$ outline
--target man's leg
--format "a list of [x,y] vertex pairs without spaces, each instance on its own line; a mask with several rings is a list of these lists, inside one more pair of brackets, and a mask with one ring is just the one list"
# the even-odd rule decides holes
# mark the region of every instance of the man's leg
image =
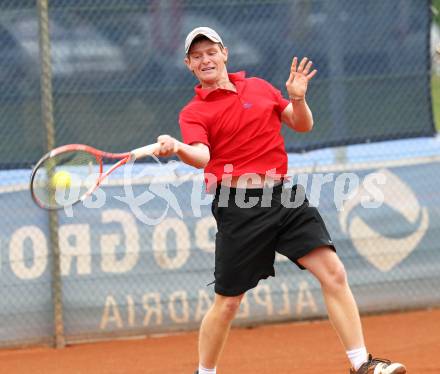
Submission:
[[352,293],[348,284],[347,277],[344,266],[335,252],[327,247],[323,247],[316,249],[297,261],[303,266],[311,272],[320,282],[329,318],[346,350],[349,351],[365,346],[361,323],[358,308]]
[[203,318],[200,329],[199,336],[199,362],[201,366],[208,369],[215,368],[226,341],[228,335],[230,330],[231,324],[239,308],[243,295],[228,297],[216,294],[215,297],[214,303]]
[[392,363],[391,361],[382,359],[376,359],[367,354],[364,341],[360,318],[357,306],[349,286],[345,270],[343,265],[336,253],[327,247],[322,247],[316,249],[297,261],[317,277],[321,285],[329,317],[329,318],[345,348],[352,365],[350,373],[357,374],[375,373],[380,374],[405,374],[406,370],[405,366],[399,363]]

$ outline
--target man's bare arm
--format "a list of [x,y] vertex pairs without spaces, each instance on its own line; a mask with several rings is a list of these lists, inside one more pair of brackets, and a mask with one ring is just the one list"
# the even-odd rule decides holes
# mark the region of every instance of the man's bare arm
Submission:
[[301,132],[307,132],[312,130],[313,126],[313,117],[312,113],[304,98],[300,100],[292,100],[290,104],[285,108],[281,115],[281,120],[290,128],[296,131]]
[[162,135],[158,137],[157,141],[161,148],[156,152],[156,156],[167,157],[171,156],[175,154],[185,163],[194,167],[199,168],[203,168],[207,165],[210,160],[210,154],[209,147],[202,143],[194,143],[190,145],[183,143],[172,137],[168,135]]

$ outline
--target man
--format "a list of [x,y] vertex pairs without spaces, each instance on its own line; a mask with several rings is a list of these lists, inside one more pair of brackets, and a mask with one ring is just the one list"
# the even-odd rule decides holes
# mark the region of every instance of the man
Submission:
[[[324,223],[315,207],[310,207],[306,198],[294,207],[283,203],[286,190],[282,181],[287,171],[287,157],[281,132],[281,121],[294,131],[307,132],[313,128],[313,117],[306,101],[307,85],[318,71],[312,69],[312,61],[294,58],[286,85],[289,100],[284,99],[279,91],[262,79],[245,77],[244,73],[227,74],[228,51],[218,33],[207,27],[199,27],[189,33],[185,42],[185,64],[201,83],[195,88],[196,95],[182,110],[179,117],[183,143],[167,135],[159,136],[160,156],[177,155],[183,162],[198,168],[204,168],[208,190],[215,191],[212,211],[217,222],[215,265],[215,300],[201,323],[199,338],[199,363],[198,374],[215,374],[219,358],[244,293],[257,285],[260,280],[274,275],[273,265],[276,251],[286,256],[301,268],[310,271],[320,282],[329,317],[346,351],[352,367],[349,373],[368,374],[402,374],[407,372],[402,364],[373,358],[366,351],[358,309],[348,284],[345,269],[338,257]],[[295,186],[290,192],[295,195],[302,191]],[[269,199],[265,198],[269,189],[271,193]]]

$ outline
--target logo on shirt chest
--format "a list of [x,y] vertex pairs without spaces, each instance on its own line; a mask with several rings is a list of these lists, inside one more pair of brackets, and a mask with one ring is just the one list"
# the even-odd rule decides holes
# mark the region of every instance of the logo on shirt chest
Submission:
[[244,104],[243,102],[243,107],[244,109],[248,109],[252,108],[253,104],[252,106],[252,103],[246,102]]

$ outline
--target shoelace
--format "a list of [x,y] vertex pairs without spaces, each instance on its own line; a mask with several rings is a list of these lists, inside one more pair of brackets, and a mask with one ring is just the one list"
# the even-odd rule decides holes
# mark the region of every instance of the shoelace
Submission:
[[371,365],[372,364],[386,364],[387,366],[391,364],[391,361],[386,359],[376,358],[370,358],[368,363]]
[[[373,358],[371,354],[370,354],[367,362],[363,364],[360,368],[356,373],[357,374],[367,374],[369,368],[375,365],[377,365],[377,369],[381,369],[380,370],[384,369],[391,364],[391,361],[386,359],[377,358]],[[376,370],[373,372],[376,373]]]

